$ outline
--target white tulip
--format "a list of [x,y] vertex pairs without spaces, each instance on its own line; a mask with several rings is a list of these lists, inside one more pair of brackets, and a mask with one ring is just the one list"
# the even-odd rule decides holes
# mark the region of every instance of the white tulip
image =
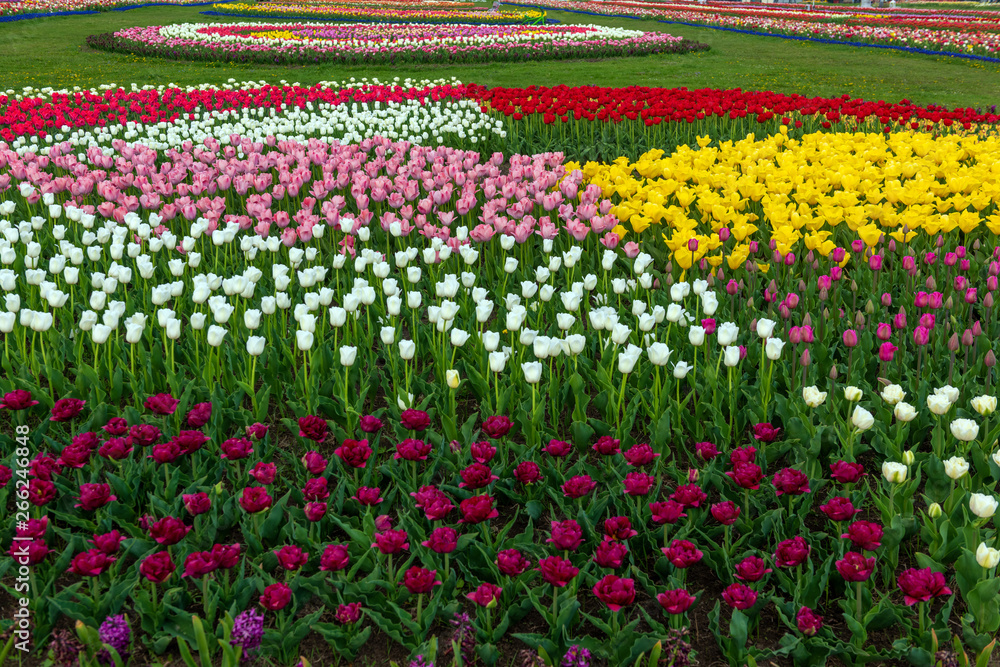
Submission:
[[911,421],[917,417],[917,412],[913,406],[905,402],[901,401],[895,405],[893,413],[895,417],[898,421],[906,423]]
[[564,339],[568,347],[568,354],[575,355],[581,354],[585,347],[586,343],[586,336],[579,334],[571,334]]
[[[97,324],[97,313],[91,310],[85,310],[81,316],[80,314],[80,331],[89,331],[94,328],[94,325]],[[24,313],[31,313],[31,311],[26,309],[21,311],[22,319],[21,326],[25,326],[23,319]],[[31,327],[30,322],[27,326]]]
[[906,480],[908,471],[906,466],[902,463],[890,462],[883,462],[882,469],[882,473],[885,479],[891,483],[901,483]]
[[460,329],[453,328],[450,333],[450,340],[452,345],[456,347],[463,347],[470,337],[470,334]]
[[971,404],[975,411],[982,416],[988,416],[995,412],[997,407],[997,399],[995,396],[981,395],[972,399]]
[[860,406],[856,406],[852,414],[851,421],[853,426],[859,431],[865,431],[871,428],[874,423],[874,416],[867,410]]
[[247,338],[246,349],[251,356],[259,356],[263,353],[265,344],[265,338],[260,336],[251,336]]
[[976,559],[979,565],[986,569],[991,569],[997,566],[1000,561],[1000,550],[989,547],[985,542],[982,542],[977,549],[976,554]]
[[775,361],[779,359],[783,348],[786,342],[776,338],[769,338],[765,345],[765,349],[766,355],[770,360]]
[[739,332],[739,327],[731,322],[725,322],[718,327],[716,335],[719,345],[724,346],[729,346],[736,342]]
[[641,348],[631,344],[618,356],[619,373],[627,374],[632,372],[642,352]]
[[95,325],[91,331],[93,342],[96,344],[104,344],[108,339],[112,331],[112,328],[104,324],[99,324]]
[[176,318],[172,318],[167,321],[165,328],[167,338],[171,340],[177,340],[180,338],[181,328],[181,321]]
[[953,404],[957,402],[961,393],[956,387],[948,385],[934,389],[934,394],[944,396],[949,402]]
[[826,401],[828,394],[819,390],[816,386],[803,387],[803,399],[809,408],[816,408],[823,404]]
[[972,493],[969,505],[970,509],[977,517],[986,519],[991,517],[995,514],[998,507],[998,502],[994,496],[976,493]]
[[246,327],[251,330],[254,330],[260,326],[262,314],[260,310],[255,309],[251,309],[244,312],[244,323]]
[[209,345],[215,347],[220,347],[227,333],[225,328],[214,325],[209,325],[207,336]]
[[484,348],[488,352],[494,352],[499,345],[500,339],[500,335],[498,332],[489,331],[483,332],[481,336]]
[[956,419],[951,422],[950,429],[953,436],[960,441],[969,442],[976,440],[979,433],[979,425],[970,419]]
[[346,323],[347,311],[343,308],[334,306],[334,307],[329,308],[328,313],[330,323],[332,327],[337,328],[342,327]]
[[621,346],[627,342],[631,334],[631,329],[625,325],[619,324],[615,324],[611,334],[611,338],[614,343]]
[[340,347],[340,364],[346,367],[350,367],[354,365],[357,356],[358,348],[354,346],[345,346]]
[[694,346],[700,346],[704,344],[705,338],[705,329],[701,326],[696,325],[689,328],[688,334],[689,342]]
[[491,370],[495,373],[499,373],[503,371],[506,365],[507,355],[500,351],[495,351],[489,353],[489,363]]
[[957,480],[964,476],[970,469],[969,463],[963,457],[954,456],[944,462],[945,471],[950,479]]
[[927,405],[933,414],[941,416],[945,414],[951,409],[951,403],[945,395],[935,394],[927,396]]
[[756,332],[761,339],[769,338],[773,333],[776,325],[775,321],[765,318],[758,320]]
[[673,370],[673,374],[674,378],[678,379],[682,379],[692,370],[692,366],[688,364],[684,361],[678,361],[675,365]]
[[12,332],[15,322],[15,313],[11,312],[0,313],[0,333],[4,333],[7,334]]
[[723,360],[726,367],[735,367],[740,362],[740,349],[736,346],[729,346],[724,349],[724,358]]
[[848,386],[844,388],[844,399],[850,402],[855,402],[860,401],[863,396],[863,393],[861,389],[855,386]]
[[537,362],[525,362],[521,364],[525,379],[529,384],[536,384],[540,382],[543,368],[542,363],[535,361]]
[[881,391],[881,397],[890,405],[895,406],[905,399],[906,393],[899,384],[890,384]]
[[405,361],[408,361],[413,359],[415,355],[415,343],[411,340],[403,339],[398,343],[400,357]]

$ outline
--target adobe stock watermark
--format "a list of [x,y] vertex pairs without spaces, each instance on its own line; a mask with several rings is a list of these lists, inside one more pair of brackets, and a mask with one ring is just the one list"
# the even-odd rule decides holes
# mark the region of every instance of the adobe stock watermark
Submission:
[[[14,647],[20,651],[29,652],[32,638],[30,605],[31,579],[31,566],[30,549],[32,538],[16,534],[10,554],[14,559],[16,564],[14,591],[20,595],[15,601],[13,616],[13,632],[15,639]],[[16,443],[13,475],[16,481],[15,518],[18,534],[28,528],[30,505],[28,498],[28,477],[30,462],[30,430],[28,426],[18,425],[15,430],[15,439]]]

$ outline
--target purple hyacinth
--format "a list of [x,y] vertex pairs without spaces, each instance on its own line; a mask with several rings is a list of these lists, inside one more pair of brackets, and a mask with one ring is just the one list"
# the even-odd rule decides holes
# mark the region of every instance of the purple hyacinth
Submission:
[[417,658],[409,663],[409,667],[434,667],[434,662],[426,662],[423,656],[418,656]]
[[[108,616],[99,629],[99,637],[102,643],[106,644],[112,647],[123,659],[127,659],[129,646],[131,639],[131,631],[128,624],[127,618],[123,615]],[[109,654],[107,655],[101,655],[101,662],[105,662],[110,665],[113,662]]]
[[264,632],[264,615],[253,608],[249,608],[235,617],[230,644],[234,646],[241,646],[243,650],[243,656],[249,656],[256,652],[261,644]]
[[589,650],[578,645],[574,645],[569,648],[561,663],[561,667],[590,667],[591,655]]

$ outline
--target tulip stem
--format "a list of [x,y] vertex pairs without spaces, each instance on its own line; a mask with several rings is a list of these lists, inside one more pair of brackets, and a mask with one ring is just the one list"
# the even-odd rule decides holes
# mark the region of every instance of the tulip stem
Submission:
[[862,582],[858,581],[856,584],[856,618],[859,623],[862,623],[863,614],[862,616],[863,609],[862,600]]

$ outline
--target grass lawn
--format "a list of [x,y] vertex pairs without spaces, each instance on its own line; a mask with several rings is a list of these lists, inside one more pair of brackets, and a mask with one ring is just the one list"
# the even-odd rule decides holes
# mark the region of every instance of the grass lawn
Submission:
[[800,42],[626,19],[609,19],[554,12],[549,16],[564,22],[599,23],[670,32],[711,45],[711,51],[694,55],[645,57],[591,62],[587,60],[453,66],[344,67],[340,66],[271,67],[162,61],[90,51],[83,45],[86,35],[130,26],[183,22],[216,22],[227,18],[201,16],[202,8],[158,7],[130,11],[32,20],[0,24],[0,90],[26,87],[90,87],[106,83],[175,84],[223,83],[228,79],[309,83],[358,77],[389,79],[397,76],[423,78],[457,77],[465,82],[509,86],[565,84],[639,85],[671,87],[764,89],[815,96],[842,96],[895,101],[905,98],[920,104],[983,107],[996,104],[1000,96],[1000,65],[946,57],[921,56],[873,49]]

